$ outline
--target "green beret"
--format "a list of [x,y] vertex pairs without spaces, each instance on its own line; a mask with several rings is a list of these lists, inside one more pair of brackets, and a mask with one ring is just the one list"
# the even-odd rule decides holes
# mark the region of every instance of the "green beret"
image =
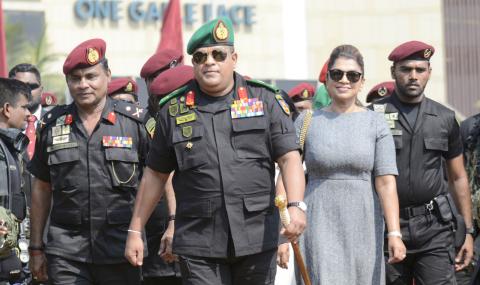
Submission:
[[187,53],[191,55],[197,49],[201,47],[221,45],[225,45],[234,46],[234,34],[233,27],[232,23],[230,19],[226,17],[221,17],[207,23],[202,26],[193,34],[188,43],[187,48]]

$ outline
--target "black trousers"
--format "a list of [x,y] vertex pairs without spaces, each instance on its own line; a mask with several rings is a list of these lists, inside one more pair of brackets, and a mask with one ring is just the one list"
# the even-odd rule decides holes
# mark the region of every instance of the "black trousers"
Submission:
[[276,264],[277,248],[260,253],[241,257],[219,258],[209,258],[189,256],[179,256],[180,262],[181,273],[183,281],[183,285],[273,285],[275,280],[276,268]]
[[138,267],[135,267],[126,262],[118,264],[93,264],[69,260],[55,255],[47,255],[49,283],[54,285],[58,284],[87,285],[140,285],[140,271]]
[[415,280],[415,285],[439,285],[456,284],[454,265],[455,259],[454,239],[451,222],[445,223],[438,218],[434,210],[433,212],[413,217],[409,219],[400,219],[400,224],[404,242],[407,249],[407,257],[400,263],[386,265],[386,274],[387,284],[394,285],[411,285],[413,280]]
[[155,285],[159,284],[164,285],[182,285],[182,279],[179,277],[174,276],[170,276],[168,277],[144,277],[142,283],[142,285]]

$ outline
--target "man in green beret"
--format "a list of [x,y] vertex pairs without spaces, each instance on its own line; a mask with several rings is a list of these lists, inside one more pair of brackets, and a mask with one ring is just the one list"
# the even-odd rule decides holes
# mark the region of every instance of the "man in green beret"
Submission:
[[237,54],[234,48],[234,34],[231,21],[226,18],[219,18],[207,23],[194,33],[187,47],[187,52],[192,55],[195,80],[163,98],[156,122],[156,129],[147,160],[147,164],[137,196],[125,251],[126,258],[134,265],[139,266],[143,263],[143,251],[142,230],[152,210],[164,192],[165,184],[170,173],[174,170],[173,185],[177,202],[173,250],[179,257],[183,283],[189,285],[250,284],[274,284],[279,226],[279,216],[274,204],[274,162],[278,163],[283,174],[287,195],[292,207],[288,209],[292,221],[283,232],[288,239],[295,242],[306,226],[305,209],[303,199],[305,182],[293,124],[288,116],[289,110],[278,89],[258,81],[248,80],[234,71],[237,60]]

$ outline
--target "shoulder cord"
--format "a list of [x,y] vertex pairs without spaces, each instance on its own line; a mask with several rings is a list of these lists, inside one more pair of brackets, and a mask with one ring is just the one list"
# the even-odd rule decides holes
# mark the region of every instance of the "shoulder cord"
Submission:
[[308,129],[312,118],[313,112],[309,110],[308,110],[305,115],[302,126],[300,132],[300,134],[299,141],[302,152],[302,160],[304,156],[304,149],[305,141]]

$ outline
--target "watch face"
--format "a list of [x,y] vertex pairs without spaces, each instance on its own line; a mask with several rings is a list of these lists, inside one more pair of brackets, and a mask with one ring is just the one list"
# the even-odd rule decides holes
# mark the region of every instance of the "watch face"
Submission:
[[20,261],[23,263],[28,263],[29,260],[29,256],[28,252],[21,252],[19,256]]
[[28,249],[28,242],[25,240],[19,240],[18,242],[18,246],[20,250],[25,251]]

